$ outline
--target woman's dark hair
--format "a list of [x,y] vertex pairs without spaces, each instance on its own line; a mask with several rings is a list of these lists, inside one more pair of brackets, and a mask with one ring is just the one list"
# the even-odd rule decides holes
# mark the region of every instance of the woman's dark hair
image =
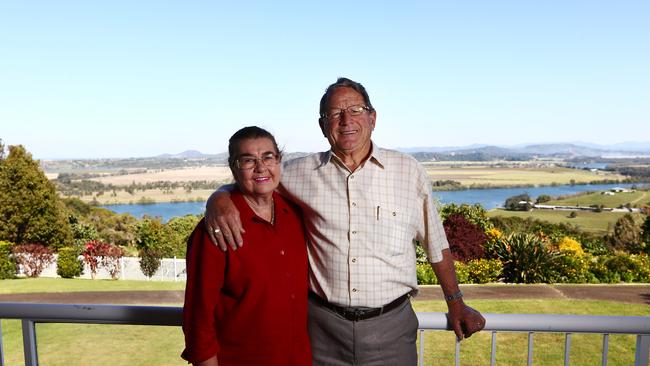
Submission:
[[372,111],[374,111],[374,107],[372,105],[370,101],[369,96],[362,84],[359,83],[344,77],[339,77],[336,82],[330,85],[326,90],[320,101],[320,111],[319,111],[321,118],[325,116],[331,98],[331,96],[336,89],[342,87],[347,87],[352,89],[361,94],[367,107]]
[[267,138],[271,140],[279,160],[281,159],[282,154],[273,135],[265,129],[255,126],[249,126],[241,129],[234,133],[229,140],[228,150],[229,154],[228,161],[229,165],[233,167],[238,156],[237,155],[240,143],[244,140],[262,138]]

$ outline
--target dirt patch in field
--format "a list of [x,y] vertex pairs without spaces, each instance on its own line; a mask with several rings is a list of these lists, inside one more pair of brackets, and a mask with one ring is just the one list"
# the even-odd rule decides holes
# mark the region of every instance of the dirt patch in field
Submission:
[[[470,301],[476,299],[555,299],[578,300],[600,300],[650,305],[650,285],[460,285],[465,297]],[[145,305],[152,304],[182,304],[184,297],[184,291],[115,291],[111,292],[79,292],[57,293],[0,294],[0,302],[60,303],[89,304],[120,304],[124,305],[137,304]],[[440,300],[444,297],[439,286],[421,286],[419,295],[414,300]]]

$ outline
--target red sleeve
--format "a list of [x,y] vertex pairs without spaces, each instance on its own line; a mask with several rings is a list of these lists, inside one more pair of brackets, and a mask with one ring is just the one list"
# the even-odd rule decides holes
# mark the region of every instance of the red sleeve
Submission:
[[201,220],[188,240],[188,246],[186,260],[187,279],[183,312],[183,331],[185,335],[185,349],[181,356],[186,360],[192,363],[198,363],[216,355],[220,348],[217,338],[215,319],[215,310],[221,289],[224,282],[224,269],[227,254],[212,243],[204,229],[204,222]]

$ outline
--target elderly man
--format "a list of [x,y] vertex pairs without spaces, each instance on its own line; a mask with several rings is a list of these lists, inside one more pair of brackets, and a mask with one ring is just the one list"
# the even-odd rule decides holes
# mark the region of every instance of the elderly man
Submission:
[[[371,139],[377,114],[362,84],[341,77],[328,87],[320,102],[320,127],[332,150],[289,161],[284,166],[281,188],[283,194],[302,208],[307,232],[310,270],[309,325],[314,365],[417,365],[417,356],[415,344],[418,323],[409,298],[417,293],[415,239],[421,243],[438,278],[447,301],[449,321],[458,338],[468,337],[484,327],[485,320],[477,311],[465,305],[457,283],[452,256],[436,209],[432,202],[429,179],[420,164],[410,156],[378,147]],[[209,200],[205,221],[221,249],[242,245],[239,215],[225,192],[219,192]]]

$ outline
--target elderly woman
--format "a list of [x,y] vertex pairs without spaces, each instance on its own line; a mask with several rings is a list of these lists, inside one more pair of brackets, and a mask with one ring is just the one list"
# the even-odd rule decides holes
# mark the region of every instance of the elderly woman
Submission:
[[246,127],[236,132],[229,140],[229,163],[237,188],[232,197],[236,207],[240,210],[246,245],[236,251],[222,251],[211,242],[203,222],[199,223],[188,241],[187,264],[187,279],[183,320],[186,348],[181,356],[196,365],[311,365],[311,353],[307,329],[307,286],[308,266],[303,226],[299,213],[296,208],[274,192],[280,181],[280,165],[281,155],[274,137],[267,131],[258,127]]

